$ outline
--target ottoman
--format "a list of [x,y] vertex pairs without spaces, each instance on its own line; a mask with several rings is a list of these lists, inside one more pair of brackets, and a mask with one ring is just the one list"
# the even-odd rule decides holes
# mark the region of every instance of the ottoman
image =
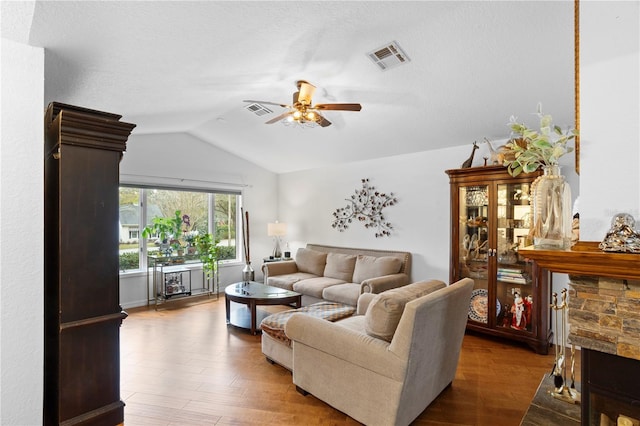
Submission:
[[270,363],[276,363],[292,371],[293,367],[293,359],[291,343],[284,332],[284,325],[291,315],[295,313],[302,313],[306,315],[310,315],[330,321],[336,321],[351,316],[356,311],[356,307],[344,304],[333,302],[320,302],[302,308],[289,310],[270,315],[262,320],[260,326],[263,332],[261,341],[262,347],[262,352]]

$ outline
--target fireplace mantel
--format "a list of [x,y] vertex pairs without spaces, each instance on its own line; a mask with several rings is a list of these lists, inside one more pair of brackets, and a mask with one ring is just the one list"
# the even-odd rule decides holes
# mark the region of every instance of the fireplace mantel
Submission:
[[533,260],[539,265],[549,271],[574,275],[593,276],[602,276],[615,278],[636,280],[640,279],[640,254],[604,252],[598,248],[599,242],[585,241],[578,241],[571,249],[561,250],[546,250],[529,247],[519,249],[518,254]]

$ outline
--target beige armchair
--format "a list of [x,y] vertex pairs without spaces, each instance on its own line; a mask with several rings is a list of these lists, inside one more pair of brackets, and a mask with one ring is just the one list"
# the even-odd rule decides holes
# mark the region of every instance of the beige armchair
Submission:
[[[309,393],[366,425],[408,425],[454,380],[467,319],[468,307],[473,285],[472,279],[464,279],[448,286],[436,281],[415,283],[376,295],[362,294],[357,311],[366,313],[333,323],[302,314],[293,314],[286,324],[285,331],[293,343],[293,382],[303,394]],[[370,301],[368,308],[363,306]]]

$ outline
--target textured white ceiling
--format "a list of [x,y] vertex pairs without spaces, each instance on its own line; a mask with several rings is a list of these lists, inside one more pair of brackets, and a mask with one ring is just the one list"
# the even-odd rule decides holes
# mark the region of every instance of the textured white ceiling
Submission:
[[[256,1],[139,1],[19,2],[2,1],[2,36],[15,39],[28,35],[28,44],[46,48],[46,100],[63,102],[121,114],[124,120],[138,124],[135,134],[185,132],[273,171],[282,172],[325,166],[331,164],[414,152],[508,137],[507,121],[512,113],[535,126],[534,112],[538,101],[559,125],[573,125],[573,0],[545,2],[541,1]],[[245,109],[244,98],[289,103],[299,78],[318,86],[313,103],[361,102],[362,112],[325,112],[332,125],[326,128],[301,129],[263,123],[283,111],[274,106],[274,114],[259,117]],[[407,65],[381,72],[365,53],[395,39],[412,59]]]

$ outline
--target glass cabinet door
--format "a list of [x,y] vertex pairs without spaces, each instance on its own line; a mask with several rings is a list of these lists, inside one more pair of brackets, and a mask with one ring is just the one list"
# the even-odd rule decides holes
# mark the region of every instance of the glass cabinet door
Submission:
[[458,243],[459,259],[458,269],[459,273],[458,279],[467,277],[473,279],[475,283],[469,310],[469,319],[482,323],[488,323],[489,267],[488,245],[489,241],[489,187],[485,185],[461,187],[459,193],[459,239]]
[[497,184],[497,244],[496,295],[499,306],[496,326],[521,331],[531,331],[534,322],[532,304],[541,302],[533,299],[531,262],[527,261],[518,254],[518,249],[530,245],[529,230],[532,218],[532,214],[529,199],[530,183]]

